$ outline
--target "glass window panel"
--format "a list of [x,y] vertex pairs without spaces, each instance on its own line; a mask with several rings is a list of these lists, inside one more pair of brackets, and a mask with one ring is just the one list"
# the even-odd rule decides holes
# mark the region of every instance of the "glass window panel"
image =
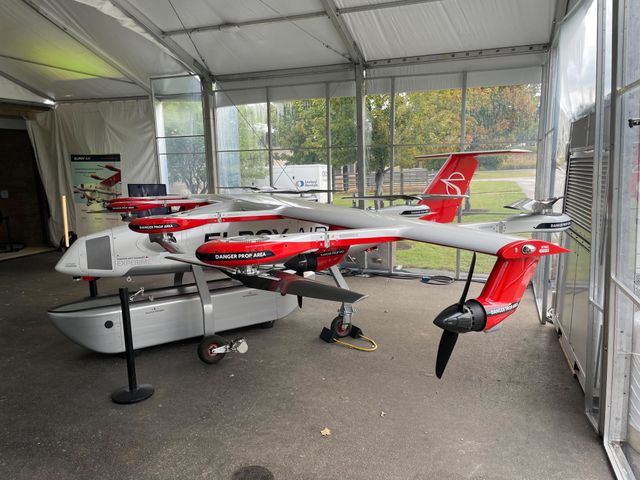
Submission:
[[266,103],[259,103],[255,104],[250,104],[217,108],[217,120],[216,124],[218,147],[219,151],[244,150],[255,150],[266,149],[268,145],[267,140],[267,108]]
[[537,142],[538,112],[540,93],[540,84],[523,85],[469,88],[467,92],[467,101],[465,143],[467,150],[481,150],[520,147],[524,147],[535,150]]
[[[330,100],[330,119],[331,143],[332,147],[348,147],[357,145],[356,136],[355,101],[355,97],[332,97]],[[341,162],[344,158],[338,155],[334,161]],[[355,155],[352,160],[355,162]]]
[[158,136],[163,137],[189,135],[203,135],[203,124],[202,105],[200,95],[188,95],[178,99],[162,100],[156,104],[156,113],[158,124],[157,126]]
[[640,219],[639,201],[640,191],[640,128],[629,128],[625,124],[628,118],[637,116],[640,99],[640,88],[624,94],[622,98],[621,120],[622,124],[621,133],[622,137],[621,168],[619,205],[620,209],[618,240],[617,271],[619,280],[640,298],[640,237],[638,233],[638,223]]
[[326,146],[325,105],[325,97],[308,99],[271,103],[271,126],[272,130],[271,143],[273,149],[288,149],[296,153],[289,156],[289,161],[296,163],[312,163],[304,154],[302,149],[319,148]]
[[176,137],[158,138],[158,144],[159,154],[195,153],[204,153],[205,151],[204,136],[186,136],[184,137]]
[[395,143],[404,147],[396,152],[395,164],[410,167],[416,165],[415,156],[421,154],[446,152],[459,150],[461,130],[460,125],[460,114],[462,106],[462,93],[458,88],[448,90],[441,90],[406,92],[396,94]]
[[253,151],[227,151],[218,153],[220,186],[225,187],[256,186],[265,186],[269,185],[268,150],[255,150]]
[[[357,184],[355,171],[357,147],[356,136],[355,103],[355,98],[351,96],[330,97],[330,117],[331,151],[332,179],[333,188],[339,192],[345,192],[345,194],[336,193],[332,198],[332,202],[337,205],[351,206],[351,201],[340,197],[357,191]],[[332,83],[331,90],[337,88]]]
[[356,147],[334,147],[331,149],[332,161],[332,182],[333,188],[337,191],[333,197],[333,203],[337,205],[351,206],[351,200],[340,198],[357,192],[357,187],[355,169]]
[[167,190],[169,193],[182,194],[199,194],[206,193],[207,189],[207,181],[205,157],[204,153],[172,153],[170,154],[160,154],[160,160],[162,164],[166,165],[167,175]]
[[366,180],[366,193],[383,195],[384,177],[390,163],[390,119],[391,99],[389,94],[376,94],[365,96],[365,109],[366,119],[365,130],[366,158],[365,156],[367,177]]
[[187,76],[152,80],[153,84],[158,158],[161,181],[167,184],[167,192],[181,194],[195,194],[206,193],[207,187],[202,99],[200,91],[200,83],[197,77]]
[[640,56],[638,52],[640,48],[640,3],[636,1],[625,2],[626,10],[625,26],[626,30],[624,36],[624,86],[629,85],[640,78]]
[[[298,189],[327,189],[330,187],[326,159],[326,148],[320,149],[306,149],[302,152],[291,150],[286,150],[274,151],[273,182],[273,186],[277,188]],[[302,155],[309,160],[305,164],[290,162],[290,158],[303,158]],[[325,193],[318,193],[316,196],[320,202],[326,203],[329,196]]]

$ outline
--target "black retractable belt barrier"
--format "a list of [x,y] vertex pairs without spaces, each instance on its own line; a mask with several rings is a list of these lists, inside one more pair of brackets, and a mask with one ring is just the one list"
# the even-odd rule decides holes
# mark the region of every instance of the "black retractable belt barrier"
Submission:
[[137,382],[135,368],[135,360],[133,347],[129,303],[129,292],[127,287],[118,289],[121,303],[124,335],[126,354],[128,378],[128,387],[123,387],[111,394],[112,401],[119,404],[127,404],[136,403],[144,400],[153,395],[154,391],[153,386],[145,384],[138,386]]

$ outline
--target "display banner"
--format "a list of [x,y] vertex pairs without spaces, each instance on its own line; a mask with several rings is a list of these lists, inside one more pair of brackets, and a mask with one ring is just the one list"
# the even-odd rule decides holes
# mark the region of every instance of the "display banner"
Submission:
[[71,154],[71,163],[74,201],[76,206],[76,233],[80,236],[121,225],[120,216],[116,213],[105,212],[105,201],[122,195],[120,160],[120,154]]

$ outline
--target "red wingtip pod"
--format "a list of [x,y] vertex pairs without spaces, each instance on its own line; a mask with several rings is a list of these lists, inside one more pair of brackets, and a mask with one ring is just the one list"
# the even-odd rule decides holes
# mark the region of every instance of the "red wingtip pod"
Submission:
[[472,259],[469,275],[459,302],[446,308],[434,319],[434,324],[443,329],[436,361],[436,377],[441,378],[451,355],[459,334],[471,331],[487,331],[495,327],[516,310],[534,272],[541,256],[568,252],[568,250],[553,244],[538,240],[522,240],[509,243],[497,252],[498,258],[479,297],[475,299],[466,300],[475,264],[475,253]]
[[289,258],[306,251],[318,248],[320,242],[289,242],[271,239],[261,236],[245,236],[224,240],[215,240],[202,244],[196,251],[196,257],[203,262],[215,266],[223,266],[231,268],[250,265],[271,264]]
[[217,223],[217,218],[204,218],[200,219],[192,218],[167,217],[157,216],[134,219],[129,224],[129,228],[133,231],[139,233],[151,234],[160,233],[169,233],[194,228],[211,223]]
[[539,240],[523,240],[510,243],[501,249],[498,253],[498,258],[480,295],[476,300],[484,308],[486,315],[485,331],[492,329],[516,310],[542,256],[569,252],[569,250],[554,244]]

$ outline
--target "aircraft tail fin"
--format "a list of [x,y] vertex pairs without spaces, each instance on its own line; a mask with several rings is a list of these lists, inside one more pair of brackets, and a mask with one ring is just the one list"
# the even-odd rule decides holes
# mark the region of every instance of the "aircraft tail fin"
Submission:
[[478,165],[477,156],[528,153],[530,151],[517,149],[504,150],[476,151],[422,155],[415,157],[418,159],[448,157],[448,158],[424,192],[424,194],[443,195],[457,195],[457,198],[441,199],[425,199],[418,203],[430,207],[430,213],[420,219],[444,223],[448,223],[454,220],[463,199],[459,196],[465,194]]
[[[424,194],[443,195],[464,195],[467,190],[472,177],[478,165],[478,161],[473,153],[467,154],[452,153],[448,158],[424,192]],[[418,203],[430,207],[430,213],[421,219],[443,223],[448,223],[454,220],[463,198],[461,197],[446,199],[424,199]]]

